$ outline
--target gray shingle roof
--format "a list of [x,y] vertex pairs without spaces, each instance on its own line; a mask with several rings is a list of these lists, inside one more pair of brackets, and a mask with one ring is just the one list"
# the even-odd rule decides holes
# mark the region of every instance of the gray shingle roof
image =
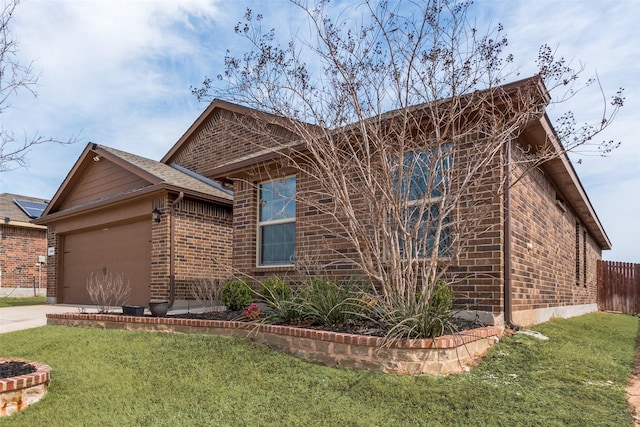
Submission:
[[232,192],[224,188],[218,183],[207,179],[192,172],[188,173],[184,172],[166,164],[103,145],[96,145],[101,149],[108,152],[134,166],[139,168],[156,177],[167,184],[188,190],[217,197],[231,201],[233,198]]
[[31,201],[43,203],[48,203],[48,200],[26,196],[7,193],[2,193],[0,196],[0,221],[4,221],[4,218],[9,218],[13,221],[28,222],[32,219],[21,209],[15,204],[14,199]]

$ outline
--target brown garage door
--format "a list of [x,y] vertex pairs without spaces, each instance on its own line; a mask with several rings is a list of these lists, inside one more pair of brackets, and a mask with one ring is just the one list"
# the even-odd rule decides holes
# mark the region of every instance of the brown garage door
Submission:
[[149,301],[150,293],[149,286],[150,282],[151,254],[151,221],[143,221],[134,223],[74,234],[64,235],[62,294],[62,302],[70,304],[92,304],[85,287],[87,279],[91,273],[101,273],[108,272],[124,274],[125,281],[129,281],[131,285],[130,304],[146,305]]

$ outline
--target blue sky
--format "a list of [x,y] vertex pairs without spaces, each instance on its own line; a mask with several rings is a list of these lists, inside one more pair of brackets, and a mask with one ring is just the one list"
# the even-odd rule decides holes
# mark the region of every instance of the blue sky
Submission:
[[[284,37],[299,29],[299,12],[284,0],[245,1],[241,0],[132,0],[25,0],[17,9],[12,25],[20,43],[20,58],[24,63],[32,61],[40,76],[37,99],[24,91],[8,101],[11,106],[0,118],[3,127],[13,130],[19,136],[37,134],[65,139],[79,134],[79,142],[70,146],[49,145],[36,147],[28,154],[30,167],[0,174],[0,191],[51,199],[88,141],[95,142],[158,160],[180,137],[206,106],[192,97],[189,88],[200,84],[205,75],[214,76],[221,72],[225,50],[245,51],[232,29],[248,7],[263,14],[268,28],[275,27]],[[640,2],[632,0],[604,1],[580,0],[496,1],[480,0],[472,7],[470,19],[476,20],[479,28],[503,23],[521,78],[535,72],[535,60],[539,45],[547,43],[576,65],[585,64],[585,74],[593,75],[597,71],[606,92],[612,95],[618,87],[625,87],[626,105],[601,139],[621,140],[623,146],[606,158],[580,154],[574,155],[574,165],[590,199],[613,244],[614,250],[603,252],[606,259],[640,263],[638,244],[640,240],[640,145],[637,140],[637,123],[640,117]],[[553,106],[548,113],[552,119],[567,109],[574,110],[579,122],[597,119],[601,102],[597,91],[591,91],[561,107]]]

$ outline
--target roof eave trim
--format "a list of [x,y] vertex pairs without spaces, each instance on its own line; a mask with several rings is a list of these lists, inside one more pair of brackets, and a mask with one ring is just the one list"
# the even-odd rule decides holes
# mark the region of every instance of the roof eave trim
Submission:
[[[595,226],[596,230],[591,230],[602,250],[608,250],[612,248],[612,244],[590,201],[586,192],[566,152],[563,151],[557,136],[548,117],[545,113],[540,119],[540,123],[548,135],[548,139],[555,149],[562,154],[557,158],[562,162],[563,170],[569,177],[573,185],[573,189],[579,194],[580,198],[587,210],[591,221],[587,218],[580,218],[585,224],[592,221]],[[574,208],[576,214],[580,217],[578,210]]]
[[155,193],[160,193],[165,190],[162,185],[153,185],[110,198],[109,198],[85,204],[51,214],[45,214],[36,220],[33,221],[34,224],[43,225],[65,218],[71,217],[84,214],[104,208],[106,206],[123,204],[133,199],[152,195]]

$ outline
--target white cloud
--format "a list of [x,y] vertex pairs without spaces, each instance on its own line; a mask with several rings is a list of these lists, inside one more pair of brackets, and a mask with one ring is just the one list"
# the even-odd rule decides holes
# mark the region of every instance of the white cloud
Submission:
[[[31,168],[0,175],[0,192],[12,192],[43,197],[51,197],[89,140],[158,159],[171,147],[204,108],[189,92],[189,87],[199,85],[205,75],[213,77],[221,72],[225,49],[243,53],[243,41],[233,34],[233,27],[243,17],[245,2],[193,0],[170,1],[28,0],[19,5],[12,26],[20,40],[20,54],[24,61],[34,60],[34,66],[41,74],[38,100],[23,93],[11,101],[13,108],[1,117],[4,126],[31,135],[37,131],[44,135],[65,138],[82,131],[82,141],[77,145],[37,147],[30,154]],[[632,1],[598,2],[586,0],[539,0],[534,2],[500,0],[476,2],[469,17],[481,27],[490,22],[503,23],[522,78],[531,75],[539,46],[545,42],[575,64],[586,63],[585,74],[598,72],[607,93],[613,93],[620,86],[625,87],[627,102],[613,125],[601,137],[623,141],[623,146],[606,159],[581,156],[583,162],[575,167],[614,245],[614,250],[607,256],[626,261],[640,262],[640,252],[634,248],[640,232],[635,223],[640,207],[634,194],[640,186],[640,145],[636,143],[637,121],[640,116],[640,44],[637,39],[640,10]],[[253,0],[245,3],[255,11],[264,14],[264,28],[274,27],[285,40],[293,33],[305,33],[299,10],[282,0],[263,1]],[[597,118],[602,104],[599,93],[594,91],[567,104],[580,120]],[[356,18],[365,10],[349,7],[343,18]],[[330,3],[338,10],[350,2]],[[553,107],[551,117],[563,110]]]

